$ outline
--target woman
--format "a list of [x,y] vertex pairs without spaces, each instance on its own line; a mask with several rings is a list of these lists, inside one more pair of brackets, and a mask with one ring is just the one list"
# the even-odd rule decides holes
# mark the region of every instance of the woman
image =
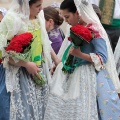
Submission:
[[64,37],[62,33],[61,35],[61,31],[59,27],[60,27],[60,24],[61,26],[64,20],[59,14],[58,10],[57,10],[54,8],[50,6],[47,7],[46,7],[42,10],[44,10],[44,14],[46,22],[46,29],[48,33],[49,38],[52,43],[52,45],[51,43],[52,47],[56,54],[57,54],[62,44],[62,42],[64,39]]
[[[1,75],[4,71],[2,69],[2,64],[0,68],[0,98],[1,100],[2,98],[2,102],[0,102],[0,110],[2,105],[2,114],[0,114],[0,119],[5,120],[10,120],[8,119],[15,120],[21,119],[24,120],[42,120],[47,101],[47,96],[49,91],[48,84],[50,82],[51,78],[49,71],[52,62],[51,57],[52,54],[52,58],[56,65],[58,64],[55,54],[51,48],[51,47],[47,33],[45,29],[45,22],[43,12],[42,10],[41,12],[43,0],[13,0],[13,2],[11,8],[8,12],[8,13],[2,21],[0,25],[0,50],[2,51],[3,59],[4,57],[3,63],[4,69],[5,67],[5,72],[4,76],[1,76]],[[31,48],[31,57],[30,61],[26,62],[21,60],[9,57],[9,55],[5,52],[4,48],[7,47],[7,40],[11,40],[15,35],[18,35],[24,33],[28,32],[32,33],[34,40],[32,43]],[[42,72],[46,80],[46,84],[41,87],[35,83],[33,79],[35,75],[36,76],[39,77],[39,76],[38,72]],[[6,90],[11,93],[7,95]],[[45,58],[43,63],[41,58]]]
[[[50,93],[45,114],[45,120],[102,120],[107,120],[111,119],[118,120],[120,115],[120,101],[118,95],[116,91],[120,92],[120,84],[117,75],[113,58],[113,56],[109,41],[105,31],[100,23],[99,19],[95,13],[93,9],[91,4],[86,0],[65,0],[61,3],[60,10],[61,8],[61,13],[64,17],[67,23],[73,26],[79,24],[83,26],[88,28],[94,32],[94,38],[89,44],[84,42],[83,41],[83,45],[78,48],[68,46],[69,44],[71,45],[67,39],[64,41],[59,53],[58,56],[62,56],[63,63],[59,64],[56,69],[53,76],[53,81],[50,86]],[[72,73],[65,74],[61,69],[66,67],[64,63],[65,56],[67,53],[73,55],[74,57],[72,64],[73,64],[72,68]],[[69,53],[66,51],[70,47]],[[66,38],[70,36],[68,34]]]

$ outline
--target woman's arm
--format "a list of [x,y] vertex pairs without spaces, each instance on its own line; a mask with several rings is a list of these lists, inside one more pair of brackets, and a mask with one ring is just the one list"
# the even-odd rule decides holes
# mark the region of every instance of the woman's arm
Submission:
[[70,54],[71,54],[78,57],[88,61],[94,63],[94,65],[96,69],[96,70],[100,70],[107,61],[108,53],[107,52],[107,48],[105,40],[101,38],[96,38],[92,40],[92,42],[94,49],[94,53],[87,54],[82,52],[81,52],[80,48],[75,49],[75,48],[72,47],[70,50]]
[[69,53],[70,54],[85,60],[91,62],[92,62],[92,60],[89,54],[88,54],[81,52],[80,48],[77,48],[71,47]]
[[37,65],[33,62],[26,62],[21,60],[18,62],[16,64],[12,58],[9,58],[9,63],[15,66],[21,67],[25,67],[27,69],[28,73],[32,75],[32,76],[36,75],[39,79],[40,77],[38,73],[39,71],[40,73],[40,71]]
[[[101,58],[103,63],[106,63],[107,61],[107,49],[105,40],[101,38],[97,38],[93,40],[92,39],[92,43],[93,45],[95,50],[94,54],[98,56],[98,54]],[[80,48],[77,48],[77,49],[73,47],[72,46],[69,52],[69,53],[73,55],[81,58],[90,62],[92,62],[91,55],[81,52]]]

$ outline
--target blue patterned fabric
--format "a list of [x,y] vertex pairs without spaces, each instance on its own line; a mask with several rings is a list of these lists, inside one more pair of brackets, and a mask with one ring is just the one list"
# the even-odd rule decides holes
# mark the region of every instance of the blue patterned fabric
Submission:
[[120,100],[117,93],[116,94],[115,88],[112,82],[112,81],[109,76],[108,72],[105,70],[101,70],[103,71],[98,72],[97,77],[97,92],[98,108],[100,116],[101,119],[99,120],[120,120]]
[[5,69],[4,69],[2,64],[0,64],[0,120],[9,120],[9,116],[10,104],[10,93],[7,93],[6,89],[5,80]]

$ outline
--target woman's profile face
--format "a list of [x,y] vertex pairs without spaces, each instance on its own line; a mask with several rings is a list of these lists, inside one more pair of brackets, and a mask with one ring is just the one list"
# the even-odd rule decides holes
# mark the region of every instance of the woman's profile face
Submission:
[[65,20],[69,25],[73,26],[77,24],[79,19],[79,16],[77,11],[74,13],[70,12],[66,9],[62,10],[60,10],[60,14],[64,17]]
[[38,1],[30,6],[30,16],[36,17],[40,11],[41,11],[42,7],[43,0],[38,0]]

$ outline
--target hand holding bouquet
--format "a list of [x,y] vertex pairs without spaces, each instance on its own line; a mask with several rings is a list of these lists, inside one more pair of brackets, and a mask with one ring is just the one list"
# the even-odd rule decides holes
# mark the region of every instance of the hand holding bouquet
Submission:
[[42,86],[46,83],[45,78],[42,73],[42,71],[38,73],[39,75],[39,77],[35,75],[33,78],[36,84]]
[[[9,56],[10,57],[11,57],[15,60],[30,61],[31,61],[31,45],[34,39],[33,40],[33,35],[31,33],[27,32],[19,35],[17,35],[12,38],[8,44],[8,45],[5,49]],[[43,75],[39,72],[38,71],[39,77],[38,77],[35,75],[33,79],[34,79],[35,83],[41,86],[46,83],[45,82]]]
[[62,71],[65,73],[72,73],[74,69],[77,65],[76,66],[73,62],[74,57],[73,55],[69,55],[68,57],[69,50],[72,45],[73,47],[78,48],[80,46],[82,46],[83,41],[87,43],[91,43],[90,42],[94,37],[94,33],[89,30],[90,29],[81,25],[77,24],[77,25],[71,27],[70,30],[70,36],[68,38],[69,41],[71,41],[71,44],[70,45],[66,50],[64,54],[62,59],[63,65]]

